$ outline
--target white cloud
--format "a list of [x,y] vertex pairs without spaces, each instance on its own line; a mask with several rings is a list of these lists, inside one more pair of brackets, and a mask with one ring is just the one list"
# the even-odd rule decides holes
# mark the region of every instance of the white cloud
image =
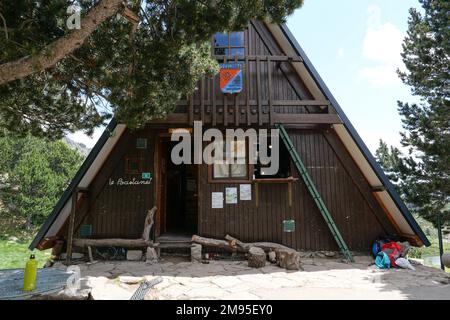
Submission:
[[376,27],[369,27],[366,32],[363,44],[363,53],[364,57],[370,60],[383,63],[395,64],[399,65],[401,62],[402,43],[404,38],[404,35],[396,26],[389,22],[388,22]]
[[401,83],[396,72],[396,68],[394,66],[386,64],[382,64],[372,67],[366,67],[362,68],[359,72],[359,76],[364,79],[368,80],[372,84],[378,86],[398,84]]
[[405,34],[401,31],[393,24],[389,22],[381,23],[381,12],[378,6],[370,6],[367,11],[369,15],[367,22],[367,27],[363,42],[363,57],[372,64],[361,69],[359,73],[360,77],[377,86],[399,84],[401,82],[396,73],[396,70],[404,68],[401,56],[402,48],[402,44]]
[[337,57],[339,58],[343,58],[345,54],[345,52],[344,48],[340,47],[339,49],[338,47],[337,53]]

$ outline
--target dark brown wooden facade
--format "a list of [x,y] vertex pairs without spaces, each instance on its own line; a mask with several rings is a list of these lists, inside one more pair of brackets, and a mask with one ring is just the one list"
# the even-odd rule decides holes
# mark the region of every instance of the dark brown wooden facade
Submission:
[[[230,128],[245,127],[273,128],[274,123],[285,124],[298,153],[304,162],[326,205],[350,249],[366,251],[377,236],[396,233],[395,227],[388,218],[385,211],[375,197],[372,189],[334,130],[333,125],[342,122],[328,101],[316,101],[294,69],[293,64],[303,61],[298,56],[286,56],[263,23],[253,21],[245,32],[246,56],[232,59],[243,61],[245,66],[244,90],[236,95],[225,95],[220,90],[218,77],[201,80],[194,94],[180,101],[173,113],[163,120],[155,120],[144,129],[135,131],[126,130],[89,186],[89,193],[78,201],[75,230],[80,238],[80,225],[91,225],[93,238],[137,238],[141,236],[143,222],[148,209],[158,205],[156,225],[157,234],[167,233],[171,218],[166,214],[177,199],[176,185],[168,174],[169,128],[191,126],[195,120],[202,121],[206,127]],[[244,241],[270,241],[284,244],[297,249],[312,250],[338,250],[337,245],[294,166],[291,164],[293,180],[261,181],[249,179],[248,183],[252,184],[252,200],[229,204],[224,203],[224,209],[211,209],[211,192],[224,192],[226,187],[239,187],[239,183],[228,181],[210,183],[208,164],[188,168],[183,174],[188,174],[195,183],[195,188],[183,208],[188,213],[189,232],[209,237],[222,238],[228,233]],[[141,172],[151,172],[153,177],[152,183],[147,185],[116,185],[119,178],[128,181],[139,177]],[[295,220],[295,232],[283,232],[283,220]],[[138,172],[130,172],[128,162],[139,159],[140,166]],[[147,149],[136,149],[136,141],[143,138],[147,139]],[[227,61],[228,57],[215,57],[222,61]]]
[[245,32],[246,56],[232,58],[224,56],[213,56],[220,62],[240,61],[244,63],[244,87],[241,93],[233,95],[223,94],[220,90],[218,76],[200,81],[194,94],[180,101],[175,111],[165,119],[154,122],[176,124],[191,124],[196,120],[212,126],[245,126],[264,125],[278,123],[297,123],[301,124],[336,123],[340,122],[327,101],[314,100],[302,80],[295,71],[291,63],[301,63],[302,59],[297,56],[289,56],[285,55],[270,34],[264,23],[253,21]]

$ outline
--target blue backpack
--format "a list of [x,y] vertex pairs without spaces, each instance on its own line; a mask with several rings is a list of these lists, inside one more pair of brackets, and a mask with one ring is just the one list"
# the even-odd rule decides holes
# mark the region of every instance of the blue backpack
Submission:
[[380,238],[375,240],[372,246],[372,254],[375,259],[380,251],[383,245],[388,242],[386,239],[385,239]]
[[391,262],[388,255],[384,252],[382,251],[377,254],[375,261],[376,266],[381,269],[389,269],[391,265]]

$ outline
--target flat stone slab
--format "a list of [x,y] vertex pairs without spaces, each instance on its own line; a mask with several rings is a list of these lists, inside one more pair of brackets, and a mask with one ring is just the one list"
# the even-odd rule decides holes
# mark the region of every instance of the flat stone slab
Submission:
[[143,277],[125,276],[119,276],[119,281],[126,284],[138,284],[143,281],[144,278]]
[[369,255],[357,259],[356,263],[342,263],[340,257],[332,258],[328,257],[320,258],[314,255],[308,258],[301,259],[303,270],[289,271],[270,264],[258,269],[248,267],[246,261],[211,261],[207,264],[176,260],[162,260],[154,264],[149,264],[139,261],[134,262],[128,261],[100,262],[87,266],[80,265],[82,278],[88,281],[93,299],[129,299],[137,288],[140,281],[162,276],[163,281],[150,290],[145,298],[146,300],[177,299],[237,299],[241,300],[258,299],[435,299],[450,298],[450,275],[438,269],[417,265],[416,271],[401,269],[380,270],[373,266],[368,266],[370,259]]

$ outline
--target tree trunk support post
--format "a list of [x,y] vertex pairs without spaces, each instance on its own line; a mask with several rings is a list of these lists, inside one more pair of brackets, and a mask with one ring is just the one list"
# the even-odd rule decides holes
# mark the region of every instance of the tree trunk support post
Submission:
[[89,189],[83,188],[76,188],[73,193],[72,196],[71,210],[69,220],[68,236],[67,240],[66,261],[66,265],[70,265],[71,263],[72,252],[73,246],[73,239],[74,233],[75,219],[77,207],[78,198],[78,194],[81,193],[87,193]]

